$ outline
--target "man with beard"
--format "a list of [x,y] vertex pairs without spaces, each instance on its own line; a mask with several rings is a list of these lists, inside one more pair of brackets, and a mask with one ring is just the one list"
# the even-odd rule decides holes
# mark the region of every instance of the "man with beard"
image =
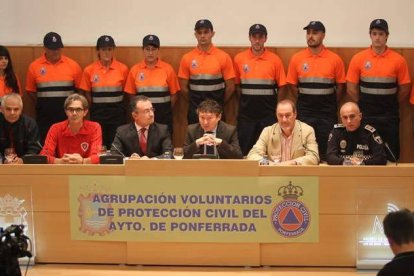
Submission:
[[319,161],[318,146],[316,142],[314,129],[310,126],[296,119],[297,115],[295,104],[290,100],[285,99],[279,102],[276,109],[276,114],[278,122],[264,129],[256,143],[248,154],[247,159],[254,160],[260,160],[266,155],[270,156],[272,162],[284,165],[317,165]]
[[322,22],[318,21],[311,21],[305,28],[308,47],[295,54],[292,58],[289,65],[287,76],[287,81],[291,86],[297,98],[298,119],[310,125],[315,129],[316,139],[318,143],[321,160],[325,160],[326,156],[327,142],[328,136],[333,126],[337,121],[337,104],[340,100],[343,94],[346,80],[345,75],[344,63],[338,55],[329,50],[322,44],[325,37],[325,28]]
[[261,24],[253,24],[249,30],[249,39],[251,44],[250,48],[238,54],[234,59],[236,78],[236,90],[240,97],[240,102],[237,126],[240,144],[243,154],[246,155],[252,147],[262,131],[264,127],[274,124],[276,121],[275,112],[276,104],[286,83],[286,78],[284,68],[281,59],[277,55],[266,49],[264,45],[267,40],[267,30],[265,26]]
[[200,19],[195,23],[194,34],[198,43],[196,48],[184,55],[181,60],[178,75],[181,91],[183,96],[189,99],[189,105],[187,117],[189,124],[193,124],[198,122],[197,108],[201,102],[207,99],[212,99],[216,101],[223,107],[225,103],[229,100],[234,90],[234,81],[235,75],[232,61],[230,56],[222,50],[214,46],[212,40],[215,34],[212,23],[207,19]]

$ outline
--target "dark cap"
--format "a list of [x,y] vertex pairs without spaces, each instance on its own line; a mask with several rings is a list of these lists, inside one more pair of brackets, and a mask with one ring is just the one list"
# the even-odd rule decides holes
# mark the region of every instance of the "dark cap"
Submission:
[[160,46],[160,42],[159,38],[155,35],[153,35],[149,34],[143,38],[143,42],[142,43],[143,47],[145,47],[149,45],[151,45],[157,48],[161,47]]
[[196,22],[194,30],[199,30],[197,29],[204,28],[211,29],[213,32],[213,26],[210,20],[206,19],[201,19]]
[[249,36],[255,34],[262,34],[266,36],[267,36],[267,30],[265,26],[261,24],[255,24],[251,26],[249,30]]
[[374,28],[380,29],[384,31],[388,34],[389,33],[388,28],[388,23],[383,19],[376,19],[372,21],[370,25],[370,31]]
[[111,36],[107,35],[104,35],[98,38],[96,47],[97,49],[105,47],[114,47],[116,46],[114,40]]
[[64,47],[62,41],[61,36],[58,34],[54,32],[49,32],[44,36],[43,43],[44,47],[48,49],[55,50],[59,49]]
[[311,30],[321,31],[325,33],[325,27],[322,22],[318,21],[310,21],[308,25],[303,28],[304,30],[313,29]]

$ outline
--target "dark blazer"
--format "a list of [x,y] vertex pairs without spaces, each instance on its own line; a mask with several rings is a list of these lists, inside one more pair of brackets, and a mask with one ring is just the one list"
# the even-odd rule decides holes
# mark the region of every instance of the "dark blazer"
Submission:
[[9,133],[10,129],[13,129],[13,136],[14,140],[13,143],[15,148],[16,154],[20,157],[26,154],[38,154],[41,149],[39,133],[38,127],[35,121],[31,118],[22,114],[19,119],[15,123],[11,124],[7,122],[3,114],[0,112],[0,164],[2,155],[3,157],[5,148],[9,148],[11,144]]
[[[239,144],[237,132],[236,127],[225,123],[219,120],[216,133],[216,137],[222,139],[222,143],[217,148],[218,153],[220,159],[242,159],[243,157]],[[197,123],[188,126],[186,138],[184,145],[184,158],[188,159],[192,158],[194,154],[203,154],[203,147],[198,147],[196,144],[196,140],[204,135],[204,131],[201,127],[199,123]]]
[[[137,130],[133,121],[132,123],[121,126],[117,128],[116,134],[114,140],[112,144],[111,151],[120,151],[127,157],[131,156],[131,154],[136,153],[143,157],[143,154],[139,146],[139,142]],[[162,124],[154,123],[150,125],[148,130],[147,145],[147,152],[146,156],[151,158],[160,156],[167,151],[172,152],[172,146],[170,134],[168,130],[168,126]]]

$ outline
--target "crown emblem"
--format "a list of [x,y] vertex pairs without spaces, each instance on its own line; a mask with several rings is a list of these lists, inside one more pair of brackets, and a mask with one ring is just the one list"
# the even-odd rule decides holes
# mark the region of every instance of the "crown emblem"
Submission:
[[316,23],[317,22],[313,21],[312,20],[311,25],[315,25]]
[[376,22],[376,24],[380,24],[381,22],[381,20],[379,18]]
[[202,20],[201,19],[200,24],[204,24],[204,20]]
[[292,199],[297,200],[297,198],[303,195],[303,189],[299,186],[294,186],[290,180],[289,183],[287,186],[281,186],[278,190],[278,195],[283,197],[285,200],[288,199]]
[[254,27],[257,29],[260,29],[260,26],[258,24]]
[[109,42],[109,37],[105,37],[105,41],[108,42]]
[[149,36],[149,40],[153,40],[155,38],[152,36],[153,35]]
[[57,38],[54,36],[53,35],[52,40],[53,42],[57,42]]

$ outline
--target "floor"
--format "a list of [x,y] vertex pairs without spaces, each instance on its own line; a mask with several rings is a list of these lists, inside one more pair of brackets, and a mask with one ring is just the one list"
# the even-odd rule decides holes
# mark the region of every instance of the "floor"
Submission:
[[[47,264],[37,264],[28,268],[27,276],[107,276],[112,275],[129,276],[133,276],[176,275],[190,276],[199,275],[219,275],[230,276],[237,275],[260,276],[320,276],[375,276],[378,271],[357,271],[353,268],[301,268],[279,267],[260,267],[256,268],[244,267],[188,267],[156,266],[137,266],[115,265],[105,265]],[[25,275],[25,268],[22,267],[22,275]]]

